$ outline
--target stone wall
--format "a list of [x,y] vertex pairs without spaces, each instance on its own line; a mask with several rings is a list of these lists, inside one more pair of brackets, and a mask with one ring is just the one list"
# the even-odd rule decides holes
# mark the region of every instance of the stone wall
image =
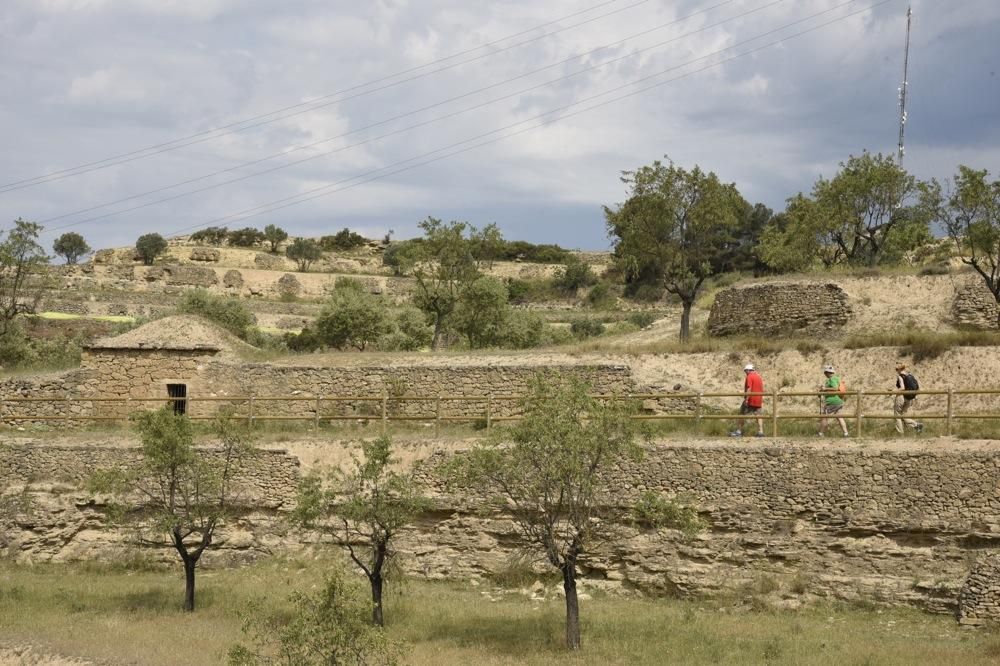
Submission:
[[[622,503],[647,490],[677,495],[698,508],[709,528],[692,538],[675,531],[644,529],[629,525],[610,526],[608,539],[593,545],[580,562],[584,586],[639,589],[654,594],[702,595],[738,590],[765,580],[787,604],[818,598],[852,599],[917,606],[938,612],[955,612],[960,588],[973,558],[1000,555],[1000,450],[989,444],[959,443],[948,448],[895,444],[840,444],[836,446],[710,442],[690,446],[663,442],[651,446],[642,462],[621,467],[613,473],[615,503]],[[397,455],[416,462],[417,476],[425,483],[434,506],[399,543],[404,568],[415,576],[461,579],[480,576],[507,566],[523,542],[509,515],[486,511],[470,496],[456,495],[442,485],[435,470],[463,445],[397,442]],[[53,516],[34,520],[35,527],[53,524],[54,535],[23,525],[18,540],[21,559],[69,559],[98,556],[116,544],[115,535],[103,532],[101,510],[64,486],[51,501]],[[289,506],[296,466],[281,453],[272,453],[261,464],[275,466],[261,497],[262,512],[234,527],[245,558],[315,544],[316,535],[290,532],[280,519]],[[67,471],[97,466],[93,459],[121,458],[122,449],[61,448],[29,453],[23,445],[7,456],[29,461],[0,467],[7,485],[31,473],[41,494],[48,474],[65,484]],[[329,456],[347,460],[346,443],[326,441]],[[963,608],[978,605],[980,618],[997,604],[970,601]],[[990,572],[983,585],[969,589],[994,589],[996,578]]]
[[831,283],[799,282],[769,282],[746,286],[732,287],[721,291],[717,294],[709,315],[708,326],[709,333],[714,336],[743,335],[771,335],[801,331],[819,333],[840,328],[847,323],[851,315],[851,309],[847,295],[838,285]]
[[983,280],[976,276],[956,286],[954,301],[952,305],[952,320],[957,324],[970,327],[993,330],[997,329],[1000,310],[994,297],[985,284]]
[[957,618],[962,625],[977,625],[992,624],[1000,620],[1000,557],[995,555],[978,559],[959,593]]

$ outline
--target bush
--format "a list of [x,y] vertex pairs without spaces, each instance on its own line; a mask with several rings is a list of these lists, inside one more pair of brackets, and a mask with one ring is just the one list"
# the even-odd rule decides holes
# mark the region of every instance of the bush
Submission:
[[141,235],[136,242],[135,247],[136,251],[144,265],[152,265],[156,258],[166,252],[168,247],[167,241],[159,234],[155,233]]
[[553,283],[556,288],[568,295],[575,295],[579,289],[589,287],[597,283],[598,279],[590,265],[571,255],[564,265],[556,271]]
[[196,243],[201,243],[215,246],[222,245],[227,241],[229,233],[227,227],[218,227],[212,226],[195,232],[190,235],[190,240]]
[[214,295],[202,288],[185,291],[177,305],[177,312],[199,316],[213,322],[242,339],[247,340],[251,330],[256,325],[256,319],[252,312],[240,301],[230,297]]
[[0,367],[4,370],[38,370],[74,367],[80,364],[82,351],[81,340],[75,337],[29,338],[20,326],[16,324],[9,328],[7,334],[0,336]]
[[587,296],[587,301],[590,306],[595,309],[609,309],[615,306],[617,299],[608,283],[604,282],[600,282],[591,289]]
[[605,326],[603,322],[598,319],[584,318],[580,318],[573,321],[570,326],[570,330],[573,335],[579,339],[583,339],[602,335],[605,330]]
[[433,335],[433,327],[428,323],[426,314],[418,308],[411,306],[406,306],[397,313],[392,331],[379,339],[378,344],[379,350],[390,351],[417,351],[430,346]]
[[919,276],[927,276],[948,275],[950,272],[950,267],[946,264],[933,264],[922,268],[919,272]]
[[263,232],[251,227],[241,229],[228,232],[227,238],[230,245],[240,247],[253,247],[264,241],[264,236]]
[[307,326],[299,333],[285,333],[283,336],[284,343],[289,350],[297,352],[311,352],[319,350],[323,347],[323,341],[312,327]]
[[460,334],[466,337],[472,350],[499,344],[505,321],[508,317],[510,308],[506,286],[503,281],[492,277],[484,276],[476,279],[463,291],[451,319],[451,326]]
[[330,251],[349,251],[368,243],[368,239],[354,232],[347,228],[345,228],[334,235],[329,235],[321,237],[319,243],[323,250]]
[[500,337],[500,343],[503,348],[526,349],[536,347],[542,344],[547,326],[542,316],[537,313],[523,310],[510,310],[504,322]]
[[625,285],[625,296],[639,302],[648,303],[654,303],[663,299],[666,292],[662,286],[653,284],[635,283]]
[[392,325],[386,305],[381,297],[366,292],[359,281],[351,279],[342,279],[337,281],[329,300],[317,319],[315,325],[317,335],[325,345],[340,349],[350,346],[362,351],[385,335],[392,333]]
[[510,261],[517,260],[538,263],[564,263],[570,255],[568,251],[557,245],[547,244],[536,245],[525,241],[505,241],[500,249],[499,258]]
[[403,276],[409,259],[412,255],[416,244],[423,242],[423,239],[416,239],[392,243],[387,246],[384,251],[382,257],[382,261],[383,265],[391,268],[395,276]]
[[644,329],[654,323],[658,318],[653,312],[647,312],[642,311],[630,313],[627,320],[640,329]]

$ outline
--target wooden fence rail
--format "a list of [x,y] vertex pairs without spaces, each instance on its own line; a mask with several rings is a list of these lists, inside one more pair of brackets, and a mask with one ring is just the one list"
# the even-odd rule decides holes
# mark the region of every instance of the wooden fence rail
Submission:
[[[390,421],[411,421],[434,422],[437,432],[442,423],[482,421],[489,429],[494,423],[521,419],[521,414],[497,413],[496,404],[522,401],[523,395],[415,395],[395,396],[384,393],[377,395],[311,395],[253,396],[119,397],[70,395],[47,397],[0,397],[0,423],[39,422],[60,422],[68,426],[83,422],[125,421],[133,411],[151,404],[173,404],[179,412],[189,412],[192,405],[200,403],[229,403],[246,408],[235,416],[251,421],[310,421],[317,429],[322,421],[380,420],[384,430]],[[902,391],[855,391],[841,394],[846,400],[855,399],[854,408],[835,415],[801,411],[785,412],[780,405],[794,399],[816,400],[817,409],[827,394],[816,392],[785,392],[775,391],[755,394],[771,402],[768,411],[757,414],[740,415],[735,411],[720,411],[705,404],[706,399],[742,399],[746,394],[739,392],[596,394],[591,397],[603,400],[652,400],[689,401],[692,407],[686,410],[636,414],[633,418],[645,420],[686,420],[695,422],[712,420],[761,419],[769,423],[773,437],[780,434],[779,422],[841,418],[854,422],[857,435],[862,434],[865,421],[892,420],[900,418],[896,413],[863,411],[865,399],[878,398],[898,399]],[[944,412],[908,413],[904,417],[944,421],[946,433],[952,436],[957,420],[1000,419],[1000,412],[957,412],[956,397],[961,396],[1000,396],[1000,390],[988,389],[945,390],[922,390],[913,392],[917,397],[945,396]],[[371,414],[322,414],[323,405],[337,403],[375,403],[377,409]],[[71,413],[70,406],[95,403],[119,403],[124,408],[122,413],[114,415]],[[312,408],[300,414],[276,414],[266,408],[270,403],[312,402]],[[61,415],[18,413],[13,406],[46,403],[63,407]],[[394,413],[395,405],[408,402],[432,404],[427,413],[415,414]],[[447,403],[472,403],[480,405],[479,410],[461,415],[447,414],[442,406]],[[215,415],[189,415],[194,420],[211,420]]]

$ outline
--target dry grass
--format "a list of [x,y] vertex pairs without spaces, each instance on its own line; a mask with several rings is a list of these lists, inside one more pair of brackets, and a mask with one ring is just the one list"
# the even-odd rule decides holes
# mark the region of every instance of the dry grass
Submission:
[[[623,599],[594,593],[594,599],[581,601],[584,650],[571,655],[562,648],[563,603],[555,594],[547,601],[532,601],[518,593],[502,595],[463,583],[410,582],[387,600],[388,631],[408,645],[407,664],[467,664],[806,664],[996,664],[997,639],[991,632],[960,630],[951,618],[906,610],[875,610],[837,605],[824,605],[797,612],[754,611],[752,605],[705,601]],[[272,560],[242,569],[206,572],[200,576],[199,609],[192,615],[180,611],[182,580],[175,568],[165,572],[62,565],[0,568],[0,641],[12,644],[30,643],[43,651],[115,663],[172,664],[222,664],[227,648],[240,639],[238,612],[250,598],[262,596],[270,610],[284,609],[283,599],[291,589],[307,589],[320,582],[325,563]]]

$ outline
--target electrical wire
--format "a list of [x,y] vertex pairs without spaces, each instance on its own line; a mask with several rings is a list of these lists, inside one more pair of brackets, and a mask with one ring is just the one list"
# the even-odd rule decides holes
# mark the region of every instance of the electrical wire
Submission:
[[[168,235],[172,237],[190,231],[230,221],[240,221],[290,207],[427,165],[526,133],[564,119],[588,112],[751,55],[872,10],[896,0],[883,0],[868,6],[795,33],[787,35],[757,47],[680,75],[566,114],[556,118],[434,157],[431,156],[490,135],[499,133],[538,118],[527,119],[390,165],[288,197],[267,202],[238,212],[215,218],[172,231]],[[686,65],[730,50],[735,46],[745,44],[853,3],[857,0],[850,0],[839,5],[758,35],[753,38],[690,61]],[[661,76],[664,72],[654,74],[594,96],[550,111],[542,115],[551,115],[640,82]],[[431,158],[400,168],[395,167],[429,157]]]
[[[773,0],[766,4],[692,31],[550,80],[446,114],[356,142],[274,167],[135,206],[79,220],[49,229],[55,231],[164,203],[285,169],[387,138],[489,106],[613,64],[761,11],[781,3],[786,0]],[[416,109],[387,118],[332,137],[322,139],[254,160],[134,195],[83,209],[40,220],[41,225],[105,208],[250,167],[390,123],[518,80],[624,43],[628,40],[654,32],[707,12],[733,1],[726,1],[668,23],[660,25],[546,66]]]
[[[386,76],[320,96],[300,103],[169,141],[79,165],[58,170],[30,178],[0,184],[0,194],[27,188],[131,162],[248,130],[394,87],[441,72],[484,59],[623,12],[645,4],[652,0],[640,0],[601,15],[506,46],[498,46],[500,43],[620,1],[610,0],[597,5],[458,53]],[[493,49],[486,53],[464,60],[344,97],[339,96],[429,67],[484,49]]]

